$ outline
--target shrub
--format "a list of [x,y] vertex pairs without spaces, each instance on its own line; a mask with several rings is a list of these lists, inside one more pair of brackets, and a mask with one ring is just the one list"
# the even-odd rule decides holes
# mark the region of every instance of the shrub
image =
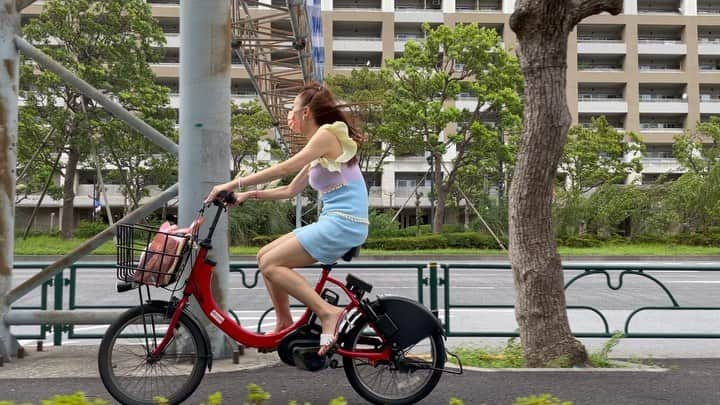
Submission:
[[429,235],[427,236],[392,238],[388,238],[368,239],[364,245],[364,248],[373,249],[396,250],[412,250],[435,249],[447,248],[447,241],[444,235]]
[[251,243],[253,238],[259,236],[284,234],[290,231],[294,228],[294,207],[289,202],[267,201],[252,201],[229,211],[229,232],[231,245],[245,245]]
[[264,246],[278,238],[280,236],[261,235],[260,235],[253,237],[250,241],[250,245],[253,246]]
[[369,237],[380,238],[399,236],[404,233],[399,228],[399,223],[393,220],[393,215],[376,210],[370,210],[369,215]]
[[612,350],[620,341],[625,335],[620,331],[616,331],[613,335],[603,346],[598,352],[592,353],[589,356],[590,362],[596,367],[603,367],[607,368],[612,366],[609,359],[609,355]]
[[549,394],[542,394],[538,396],[533,395],[526,397],[517,398],[513,405],[572,405],[573,403],[569,401],[562,401],[555,397]]
[[80,238],[90,238],[96,235],[108,227],[109,225],[103,222],[97,221],[93,221],[81,220],[76,229],[73,235]]
[[[474,232],[463,232],[459,233],[449,233],[444,235],[446,238],[448,247],[455,248],[491,249],[498,249],[499,247],[498,243],[491,235]],[[506,246],[507,242],[501,240]]]
[[560,244],[567,247],[584,248],[594,247],[598,247],[602,245],[602,241],[595,237],[591,235],[583,235],[581,236],[569,236],[563,239],[559,240]]

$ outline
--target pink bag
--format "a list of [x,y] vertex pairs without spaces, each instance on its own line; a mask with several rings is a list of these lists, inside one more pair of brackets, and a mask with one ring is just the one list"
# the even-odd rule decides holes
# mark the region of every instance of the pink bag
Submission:
[[140,257],[138,265],[138,271],[135,271],[133,281],[143,284],[149,284],[157,286],[166,286],[173,280],[173,276],[177,270],[178,266],[183,259],[183,250],[190,241],[192,235],[196,233],[205,218],[199,217],[188,228],[180,228],[166,221],[160,227],[152,240]]

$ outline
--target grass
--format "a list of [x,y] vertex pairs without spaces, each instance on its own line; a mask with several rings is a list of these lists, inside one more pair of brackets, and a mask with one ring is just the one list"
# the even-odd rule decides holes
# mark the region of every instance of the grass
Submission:
[[[589,248],[578,248],[560,247],[559,251],[562,256],[677,256],[720,255],[720,247],[714,247],[655,244],[608,244],[599,247]],[[85,242],[85,238],[75,238],[68,240],[64,240],[57,236],[37,235],[23,239],[19,237],[15,237],[15,255],[64,255]],[[412,256],[444,255],[473,256],[505,256],[506,252],[498,250],[458,249],[401,250],[389,251],[385,250],[363,249],[360,256],[391,256],[395,255]],[[239,256],[253,256],[258,252],[259,247],[232,246],[229,254]],[[112,241],[107,241],[91,254],[98,255],[115,255],[115,249]]]
[[[520,368],[524,367],[523,349],[518,339],[514,337],[509,339],[504,347],[499,349],[495,348],[493,349],[473,347],[459,347],[454,352],[460,359],[463,365],[467,366],[483,368]],[[594,367],[601,368],[614,368],[620,367],[609,359],[609,355],[612,350],[620,341],[623,337],[623,333],[618,331],[606,342],[600,350],[588,354],[589,360]],[[453,357],[449,357],[447,360],[454,363]]]

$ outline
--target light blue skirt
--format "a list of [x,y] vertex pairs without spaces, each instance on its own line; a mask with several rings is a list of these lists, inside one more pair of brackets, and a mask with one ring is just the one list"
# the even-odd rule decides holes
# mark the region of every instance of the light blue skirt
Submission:
[[317,222],[298,228],[293,231],[299,242],[308,253],[311,256],[319,262],[325,264],[333,264],[351,248],[362,245],[365,241],[368,235],[368,225],[330,214],[320,216]]

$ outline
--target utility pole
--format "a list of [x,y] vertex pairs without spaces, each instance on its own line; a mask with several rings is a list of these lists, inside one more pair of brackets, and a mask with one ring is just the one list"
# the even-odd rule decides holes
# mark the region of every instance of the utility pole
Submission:
[[7,297],[11,287],[13,262],[14,242],[14,221],[17,148],[19,71],[19,55],[14,42],[14,36],[19,32],[20,22],[20,15],[16,8],[15,0],[0,0],[0,360],[9,361],[11,355],[15,353],[18,347],[17,342],[9,333],[9,327],[4,320],[9,310],[9,304]]
[[[182,47],[180,58],[180,110],[179,175],[180,189],[179,224],[187,225],[192,221],[204,198],[213,186],[229,181],[230,171],[230,99],[231,77],[231,23],[230,2],[225,0],[180,0],[180,36]],[[212,258],[218,263],[213,278],[213,295],[222,309],[229,310],[228,292],[229,274],[228,230],[227,216],[223,216],[218,224],[213,240]],[[232,352],[223,333],[206,321],[215,357],[228,357]],[[200,234],[207,232],[208,220]]]

